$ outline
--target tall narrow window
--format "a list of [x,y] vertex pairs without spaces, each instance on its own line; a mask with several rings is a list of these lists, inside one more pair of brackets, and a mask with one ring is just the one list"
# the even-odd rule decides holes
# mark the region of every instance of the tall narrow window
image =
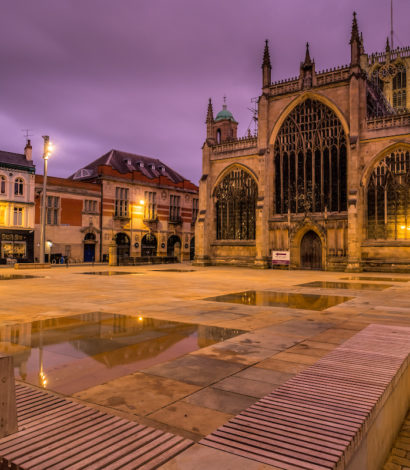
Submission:
[[322,103],[318,101],[307,99],[296,107],[284,121],[276,139],[274,147],[275,177],[275,208],[277,214],[286,214],[289,210],[293,213],[320,212],[327,210],[335,212],[342,212],[347,210],[347,174],[346,139],[342,125],[334,112]]
[[199,207],[199,199],[195,198],[193,198],[192,203],[193,201],[192,212],[192,223],[195,223],[198,215]]
[[405,111],[406,107],[406,68],[404,64],[400,63],[396,65],[398,71],[394,78],[392,82],[393,94],[393,107],[399,111]]
[[89,213],[96,213],[97,211],[97,201],[95,200],[84,200],[84,212]]
[[115,211],[115,216],[118,217],[128,217],[129,213],[129,206],[128,195],[129,191],[128,188],[116,187]]
[[47,224],[50,225],[58,225],[58,219],[60,204],[60,198],[56,196],[47,196]]
[[21,178],[17,178],[15,179],[14,190],[14,194],[17,195],[21,196],[23,195],[24,187],[24,180]]
[[214,191],[214,195],[216,199],[216,238],[219,240],[254,240],[256,232],[256,206],[258,190],[256,181],[250,174],[241,169],[234,169],[223,178]]
[[370,178],[367,190],[367,196],[368,218],[367,223],[369,239],[385,239],[400,240],[405,239],[410,240],[410,150],[403,148],[399,148],[382,159],[374,168]]
[[0,194],[5,194],[6,192],[6,178],[2,175],[0,175]]
[[144,219],[149,220],[155,220],[157,217],[156,193],[157,192],[152,192],[146,191],[145,194],[144,218]]
[[22,226],[23,224],[23,208],[18,207],[14,207],[13,216],[13,225],[16,226]]
[[180,196],[172,195],[170,197],[170,213],[169,218],[170,216],[170,221],[177,222],[181,221],[180,220]]

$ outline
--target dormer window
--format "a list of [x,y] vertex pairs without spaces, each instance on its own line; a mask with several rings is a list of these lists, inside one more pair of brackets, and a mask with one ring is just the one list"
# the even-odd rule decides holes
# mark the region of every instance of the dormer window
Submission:
[[130,159],[126,159],[123,161],[127,164],[125,165],[131,166],[132,164],[132,160]]
[[22,178],[16,178],[14,186],[14,194],[20,196],[22,196],[23,195],[24,181]]
[[144,163],[143,162],[139,162],[137,163],[138,167],[143,168],[144,167]]

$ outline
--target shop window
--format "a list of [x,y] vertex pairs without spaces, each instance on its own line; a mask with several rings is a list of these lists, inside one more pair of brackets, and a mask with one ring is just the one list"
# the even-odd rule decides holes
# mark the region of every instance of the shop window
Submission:
[[254,240],[256,231],[256,204],[258,191],[255,179],[248,173],[241,169],[234,169],[223,178],[216,188],[214,194],[216,201],[216,239],[221,240],[229,239],[236,240]]
[[7,205],[0,205],[0,225],[6,225],[6,221]]
[[128,188],[116,187],[115,211],[115,216],[118,217],[128,217],[129,215],[129,205],[128,196],[129,192]]
[[14,194],[20,196],[24,195],[23,194],[24,188],[24,180],[21,178],[17,178],[15,179],[14,188]]

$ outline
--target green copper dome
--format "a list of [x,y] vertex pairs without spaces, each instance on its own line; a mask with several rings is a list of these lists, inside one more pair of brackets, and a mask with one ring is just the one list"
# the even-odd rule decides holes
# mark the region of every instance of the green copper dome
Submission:
[[215,119],[215,123],[216,122],[223,120],[229,120],[235,123],[237,123],[236,122],[231,112],[229,110],[228,111],[226,106],[224,103],[223,108],[217,115]]

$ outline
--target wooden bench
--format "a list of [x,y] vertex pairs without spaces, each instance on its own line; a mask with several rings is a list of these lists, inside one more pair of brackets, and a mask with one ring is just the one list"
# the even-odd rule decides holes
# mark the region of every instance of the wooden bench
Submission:
[[16,396],[19,431],[6,437],[0,439],[0,469],[26,470],[61,469],[97,469],[102,470],[155,469],[192,445],[192,441],[176,435],[139,424],[116,416],[101,412],[97,409],[74,402],[35,388],[18,384],[16,388]]
[[8,435],[17,431],[17,416],[15,395],[14,388],[14,374],[13,359],[11,356],[0,354],[0,438]]
[[47,263],[15,263],[14,266],[15,269],[47,269],[51,268],[51,264]]
[[328,470],[333,469],[364,470],[377,470],[382,468],[410,405],[410,369],[409,364],[410,342],[410,328],[379,325],[370,325],[314,364],[285,383],[200,441],[201,444],[264,463],[283,470]]

